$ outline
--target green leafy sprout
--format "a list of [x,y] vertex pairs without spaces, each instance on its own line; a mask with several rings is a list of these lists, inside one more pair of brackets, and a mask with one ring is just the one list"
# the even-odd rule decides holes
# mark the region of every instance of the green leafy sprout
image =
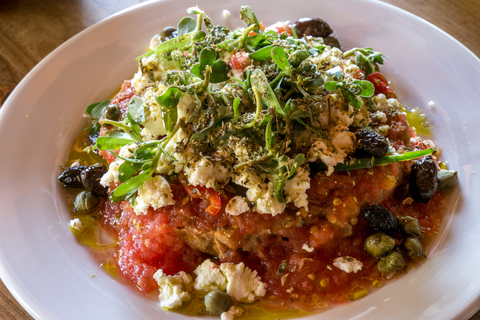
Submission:
[[[231,164],[235,171],[252,169],[274,176],[275,198],[281,203],[285,203],[284,187],[288,180],[294,178],[299,168],[305,165],[307,149],[292,148],[296,133],[306,131],[315,137],[322,138],[328,135],[316,120],[325,107],[325,97],[332,92],[338,92],[348,104],[357,109],[374,94],[374,84],[365,80],[347,80],[339,66],[322,71],[311,60],[326,50],[321,38],[311,40],[299,39],[293,29],[293,37],[271,31],[265,32],[260,28],[260,24],[251,7],[241,6],[240,17],[246,26],[232,31],[222,26],[214,25],[211,19],[200,8],[190,8],[186,12],[195,15],[182,18],[177,25],[178,36],[160,43],[158,47],[136,58],[144,72],[143,59],[155,56],[161,62],[175,62],[175,70],[166,71],[155,86],[162,85],[165,89],[154,99],[160,108],[165,135],[155,140],[144,141],[141,134],[149,111],[141,97],[133,96],[128,103],[120,122],[102,118],[103,110],[112,103],[108,100],[89,105],[86,112],[93,117],[92,125],[89,129],[91,135],[98,135],[103,124],[105,131],[96,141],[95,148],[109,152],[124,161],[118,168],[120,184],[109,197],[112,202],[127,200],[132,201],[139,187],[154,175],[162,156],[172,163],[177,161],[175,154],[167,151],[167,145],[180,129],[192,132],[187,143],[197,155],[212,158],[219,157],[217,150],[224,148],[234,141],[244,141],[249,147],[249,160],[237,164],[235,159],[221,159]],[[344,57],[355,55],[356,62],[366,76],[375,71],[386,57],[370,48],[355,48],[344,53]],[[398,156],[390,156],[373,159],[358,159],[353,163],[336,165],[335,170],[351,170],[398,161],[405,161],[425,154],[414,152]],[[248,63],[241,78],[234,78],[233,65],[228,62],[230,57],[243,52],[248,56]],[[194,101],[194,108],[189,119],[180,118],[179,105],[186,94]],[[116,153],[121,147],[134,145],[133,157],[123,158]],[[309,167],[326,171],[326,166],[321,163],[311,163]],[[181,149],[186,146],[176,146]]]

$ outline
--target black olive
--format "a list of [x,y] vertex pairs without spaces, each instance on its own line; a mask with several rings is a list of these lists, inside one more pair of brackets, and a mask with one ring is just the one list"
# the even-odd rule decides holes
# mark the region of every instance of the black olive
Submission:
[[99,164],[95,164],[87,168],[81,172],[80,176],[84,187],[94,195],[101,197],[106,197],[108,194],[108,189],[100,184],[100,180],[107,170],[103,165]]
[[160,39],[162,42],[178,37],[178,33],[176,28],[169,26],[165,28],[158,34],[160,35]]
[[82,171],[86,169],[88,167],[84,166],[72,166],[74,167],[69,167],[66,169],[59,175],[58,180],[64,187],[73,188],[83,188],[83,186],[80,175]]
[[372,205],[363,209],[363,216],[365,220],[368,224],[370,228],[377,232],[384,232],[388,234],[392,233],[397,229],[398,223],[397,219],[393,215],[389,210],[382,206],[378,205]]
[[437,179],[437,168],[436,164],[431,155],[429,155],[422,158],[412,165],[412,169],[410,174],[409,183],[409,188],[411,196],[416,202],[423,203],[427,203],[433,196],[437,189],[438,184]]
[[104,118],[114,121],[116,121],[120,118],[121,114],[121,111],[118,105],[112,104],[109,105],[103,109],[102,114]]
[[338,39],[336,37],[330,36],[324,38],[324,44],[328,46],[333,47],[340,49],[341,49],[341,46]]
[[328,24],[328,23],[321,19],[317,18],[300,18],[295,24],[295,30],[298,37],[301,38],[305,35],[309,35],[315,37],[322,37],[324,38],[329,36],[333,31]]
[[355,133],[357,139],[358,149],[368,154],[373,156],[378,157],[384,156],[387,152],[389,148],[389,143],[387,139],[375,130],[370,129],[366,128],[363,128]]

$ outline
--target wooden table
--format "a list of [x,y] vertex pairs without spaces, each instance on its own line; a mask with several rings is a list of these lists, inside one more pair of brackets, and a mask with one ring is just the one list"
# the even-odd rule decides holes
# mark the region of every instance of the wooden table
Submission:
[[[9,94],[27,73],[50,52],[68,39],[89,26],[112,14],[143,1],[139,0],[89,0],[67,1],[46,0],[40,1],[30,0],[0,1],[0,105],[4,102]],[[413,13],[436,25],[460,41],[476,55],[480,57],[480,0],[383,0],[389,3]],[[32,319],[28,314],[16,301],[0,281],[0,319],[16,320],[25,319]],[[480,320],[480,312],[470,319]]]

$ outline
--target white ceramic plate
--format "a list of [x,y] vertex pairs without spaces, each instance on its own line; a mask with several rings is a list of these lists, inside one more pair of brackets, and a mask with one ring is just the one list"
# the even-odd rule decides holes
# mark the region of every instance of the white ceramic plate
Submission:
[[[10,96],[0,111],[0,201],[2,205],[0,229],[0,276],[12,293],[34,318],[41,319],[192,319],[161,310],[155,302],[144,298],[114,280],[101,269],[68,230],[69,212],[62,198],[62,188],[56,181],[60,163],[64,162],[71,143],[82,125],[80,120],[86,105],[110,97],[124,80],[131,77],[137,67],[134,58],[145,51],[152,35],[167,25],[175,25],[188,7],[196,5],[198,1],[182,1],[180,5],[173,0],[144,4],[115,15],[84,31],[57,49],[31,71]],[[213,0],[199,2],[201,8],[207,11],[215,22],[223,25],[222,10],[228,8],[236,18],[240,4],[251,4],[260,20],[267,24],[280,20],[293,20],[305,16],[320,16],[331,24],[345,48],[370,46],[390,57],[383,71],[394,87],[405,106],[425,108],[434,127],[436,139],[451,167],[459,171],[461,184],[455,208],[449,208],[450,215],[446,219],[445,234],[439,241],[436,249],[422,266],[379,290],[359,300],[307,318],[310,319],[465,319],[472,315],[480,304],[480,223],[479,204],[480,184],[475,172],[480,172],[480,149],[477,137],[480,115],[480,61],[461,44],[432,25],[406,12],[380,2],[355,0],[335,1],[296,1],[282,0],[257,2],[249,1],[224,0],[221,7]],[[434,101],[436,108],[428,108],[428,101]],[[235,18],[231,22],[233,26],[239,26],[240,22]]]

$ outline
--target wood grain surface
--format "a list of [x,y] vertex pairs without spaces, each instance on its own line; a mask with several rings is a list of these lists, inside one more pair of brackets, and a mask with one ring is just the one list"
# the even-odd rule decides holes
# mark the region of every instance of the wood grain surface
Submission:
[[[138,0],[0,0],[0,107],[16,86],[28,72],[50,52],[77,33],[112,14],[143,1]],[[480,0],[383,0],[386,2],[408,11],[426,20],[442,29],[461,42],[476,55],[480,57]],[[8,320],[33,319],[18,303],[10,293],[2,282],[0,282],[0,319]],[[480,320],[480,313],[476,313],[470,320]]]

